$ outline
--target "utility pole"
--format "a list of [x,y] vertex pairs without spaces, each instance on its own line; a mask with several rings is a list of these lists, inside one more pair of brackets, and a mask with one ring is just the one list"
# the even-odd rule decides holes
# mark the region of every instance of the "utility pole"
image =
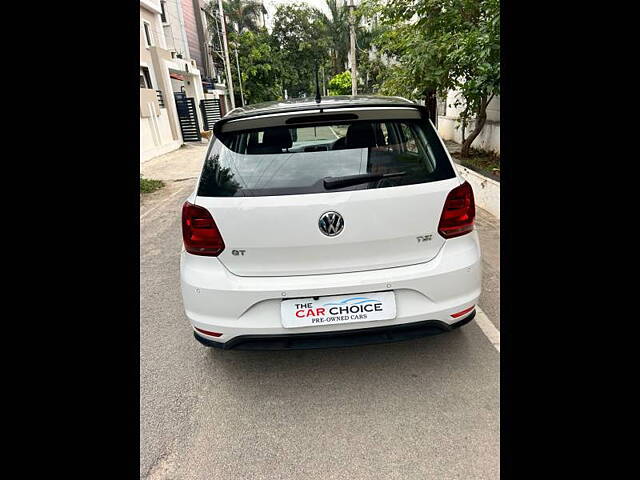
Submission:
[[232,80],[230,64],[228,49],[226,29],[226,23],[223,9],[223,5],[222,0],[218,0],[219,11],[221,18],[221,23],[223,42],[223,46],[225,59],[225,63],[227,78],[227,86],[229,93],[231,106],[231,110],[235,108],[235,101]]
[[354,8],[355,10],[354,0],[349,0],[349,6],[348,4],[349,12],[350,40],[350,54],[351,68],[352,90],[352,95],[357,95],[357,80],[356,57],[356,48],[355,27]]
[[240,69],[239,65],[238,54],[237,48],[235,48],[235,53],[237,68],[238,73],[239,85],[241,97],[242,106],[244,107],[245,103],[244,100],[242,82]]

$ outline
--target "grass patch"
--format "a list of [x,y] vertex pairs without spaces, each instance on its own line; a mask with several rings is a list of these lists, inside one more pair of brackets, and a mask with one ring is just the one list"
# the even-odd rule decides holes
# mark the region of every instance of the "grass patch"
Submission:
[[494,152],[486,152],[474,149],[471,149],[469,158],[461,158],[459,152],[457,152],[452,155],[460,165],[462,165],[478,172],[490,178],[500,180],[500,155]]
[[164,181],[143,178],[140,174],[140,193],[143,194],[151,193],[156,191],[165,186]]

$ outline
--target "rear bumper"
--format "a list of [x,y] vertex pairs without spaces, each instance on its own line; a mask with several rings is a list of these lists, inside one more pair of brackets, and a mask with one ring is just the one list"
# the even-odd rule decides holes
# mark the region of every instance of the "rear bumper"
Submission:
[[[197,333],[197,338],[219,346],[239,344],[252,337],[268,336],[273,340],[286,339],[290,345],[292,337],[300,338],[300,344],[305,336],[311,334],[324,334],[328,337],[342,336],[362,330],[385,329],[406,325],[445,329],[471,316],[472,311],[465,317],[455,318],[451,315],[477,303],[481,286],[481,259],[477,232],[461,237],[447,240],[437,256],[427,263],[409,266],[350,273],[281,277],[240,277],[231,273],[214,257],[203,257],[191,255],[183,251],[181,255],[181,286],[185,313],[194,328],[222,333],[220,337],[211,337]],[[313,326],[293,329],[283,328],[280,318],[280,302],[284,299],[376,292],[393,290],[396,298],[396,318],[382,321]],[[397,328],[394,335],[399,336],[408,332]]]
[[344,331],[278,335],[240,335],[224,343],[211,340],[200,335],[194,331],[194,337],[205,346],[222,349],[255,350],[282,350],[328,348],[395,342],[443,333],[461,327],[475,318],[475,309],[462,320],[450,325],[437,320],[431,320],[409,324],[364,328]]

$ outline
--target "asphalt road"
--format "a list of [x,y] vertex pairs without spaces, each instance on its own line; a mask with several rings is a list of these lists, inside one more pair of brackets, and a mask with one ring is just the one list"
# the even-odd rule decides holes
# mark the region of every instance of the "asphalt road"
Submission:
[[[141,202],[140,289],[140,429],[140,478],[159,479],[215,479],[219,478],[276,479],[499,479],[499,353],[475,322],[451,333],[400,343],[325,350],[270,352],[208,350],[194,340],[184,313],[179,289],[180,207],[193,185],[198,171],[177,171],[149,164],[144,175],[153,178],[154,169],[182,181],[169,181],[165,189],[145,197]],[[485,258],[485,290],[479,304],[495,325],[499,326],[499,221],[480,209],[477,222]],[[174,154],[183,156],[195,153],[187,150]]]

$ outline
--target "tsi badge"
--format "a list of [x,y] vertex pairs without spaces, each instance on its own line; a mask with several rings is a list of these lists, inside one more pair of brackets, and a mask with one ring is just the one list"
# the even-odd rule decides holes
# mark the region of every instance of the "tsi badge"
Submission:
[[419,244],[420,243],[430,241],[432,240],[432,234],[427,235],[421,236],[416,237]]

